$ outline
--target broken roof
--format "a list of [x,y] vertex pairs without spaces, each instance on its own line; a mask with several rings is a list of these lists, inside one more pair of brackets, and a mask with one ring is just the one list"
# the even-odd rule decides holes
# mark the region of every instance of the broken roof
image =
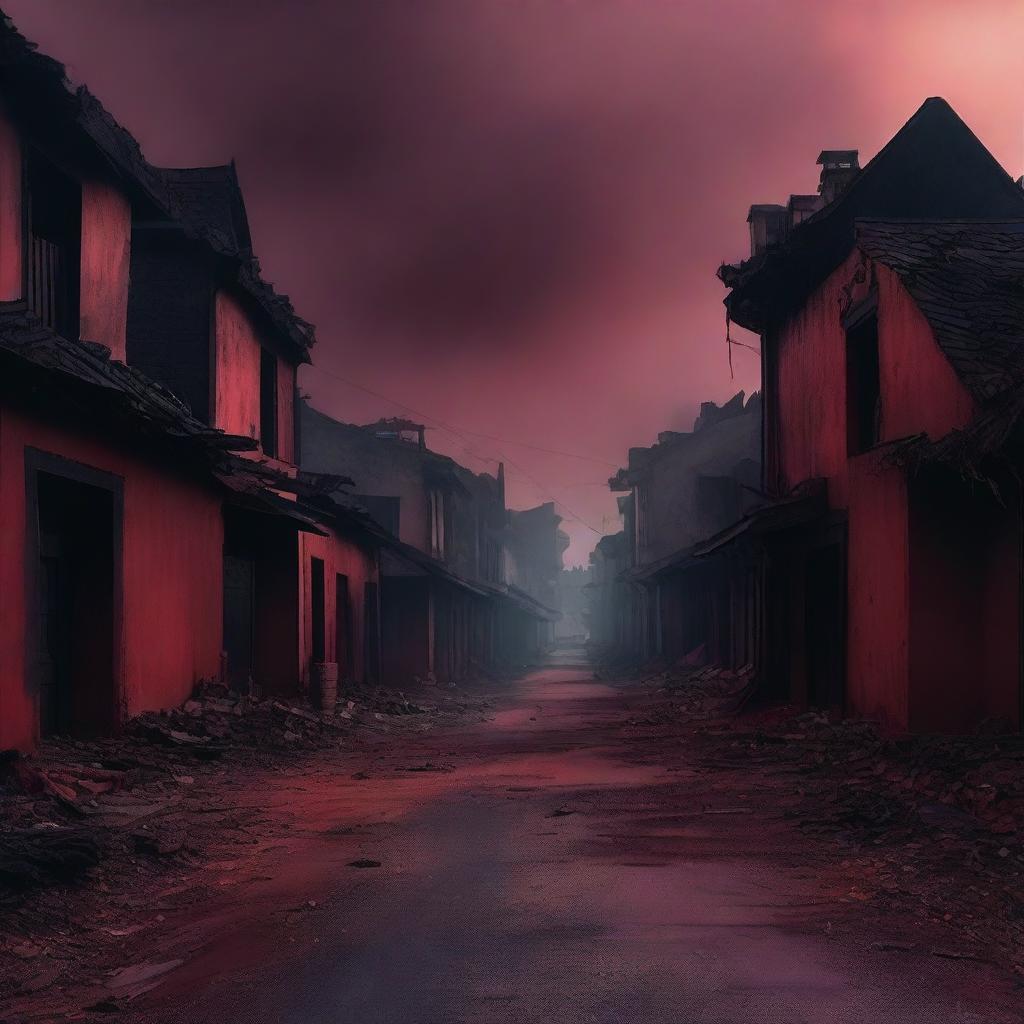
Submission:
[[658,441],[651,446],[630,448],[628,452],[628,464],[609,479],[610,491],[629,491],[656,460],[679,445],[691,443],[695,436],[726,421],[754,413],[760,415],[760,393],[754,392],[744,405],[745,392],[739,391],[730,399],[720,405],[712,401],[701,402],[699,415],[695,418],[692,432],[664,431],[658,435]]
[[719,276],[731,291],[724,300],[731,320],[757,333],[773,321],[795,307],[842,262],[854,244],[854,223],[860,218],[983,219],[1024,217],[1024,193],[944,99],[930,97],[834,201],[794,227],[786,242],[736,265],[722,265]]
[[198,420],[178,398],[133,367],[111,359],[109,348],[92,342],[67,340],[43,325],[37,316],[29,311],[25,302],[2,302],[0,306],[0,357],[19,359],[23,367],[35,369],[70,384],[90,389],[90,397],[101,395],[111,415],[126,415],[134,419],[134,429],[205,448],[224,450],[254,450],[259,446],[252,437],[229,435]]
[[158,172],[182,219],[190,222],[199,230],[205,225],[211,234],[217,236],[219,249],[242,254],[252,253],[252,244],[244,200],[238,181],[235,166],[233,162],[227,165],[191,168],[158,168]]
[[296,314],[289,299],[262,278],[258,262],[253,258],[244,207],[233,167],[179,169],[154,167],[145,158],[137,141],[85,86],[72,87],[62,63],[38,51],[36,45],[20,34],[9,17],[0,10],[0,74],[6,91],[15,102],[42,104],[50,116],[46,128],[87,144],[126,185],[134,198],[142,200],[204,242],[232,268],[231,279],[254,301],[280,333],[294,346],[299,360],[308,361],[308,350],[315,340],[314,327]]
[[962,382],[982,402],[1024,381],[1024,219],[1002,222],[952,221],[859,221],[856,226],[857,245],[864,253],[895,271],[931,325],[937,341]]
[[0,378],[22,389],[26,397],[34,393],[31,384],[45,377],[47,395],[58,389],[61,408],[74,408],[92,423],[112,427],[124,440],[142,438],[193,465],[196,470],[229,493],[229,503],[289,520],[300,529],[322,532],[313,518],[303,513],[297,504],[275,493],[275,489],[300,493],[315,492],[322,482],[305,479],[293,480],[261,463],[233,453],[257,449],[257,442],[249,436],[229,435],[198,420],[178,398],[134,368],[110,358],[109,348],[92,342],[68,340],[44,326],[23,302],[0,302]]

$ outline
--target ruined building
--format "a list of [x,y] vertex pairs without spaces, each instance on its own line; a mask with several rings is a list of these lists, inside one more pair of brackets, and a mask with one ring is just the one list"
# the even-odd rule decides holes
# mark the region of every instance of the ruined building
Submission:
[[757,575],[761,628],[757,655],[765,684],[780,696],[877,718],[895,729],[966,731],[986,722],[1014,729],[1021,725],[1021,440],[1020,414],[1024,399],[1024,194],[945,101],[931,98],[862,170],[850,151],[834,189],[826,180],[810,217],[757,205],[750,212],[752,256],[741,264],[721,268],[730,320],[761,335],[764,406],[764,507],[718,541],[717,554],[747,565]]
[[[200,680],[219,680],[239,690],[267,695],[302,692],[318,678],[371,683],[382,678],[384,657],[422,671],[415,634],[383,614],[382,579],[397,564],[417,566],[460,584],[430,606],[430,649],[452,674],[478,650],[511,658],[535,647],[545,611],[504,585],[502,543],[506,523],[502,482],[432,458],[423,496],[434,503],[416,548],[396,536],[366,474],[364,504],[346,498],[347,470],[321,475],[299,465],[296,371],[310,359],[314,330],[261,275],[234,166],[162,169],[147,162],[135,141],[86,89],[70,89],[62,65],[38,52],[6,21],[0,24],[0,366],[0,748],[29,749],[47,733],[84,734],[115,730],[136,713],[180,704]],[[482,621],[452,596],[457,590],[506,613]]]
[[[548,502],[530,509],[509,511],[507,537],[507,572],[510,585],[527,594],[544,607],[560,614],[559,578],[562,572],[564,553],[570,542],[568,535],[560,529],[561,518],[555,511],[554,502]],[[544,631],[544,643],[553,644],[555,635],[555,617],[551,617]]]
[[[705,658],[745,664],[751,639],[742,616],[749,579],[701,562],[694,552],[701,543],[734,522],[759,502],[761,405],[757,394],[746,401],[742,392],[720,407],[712,402],[703,403],[692,432],[664,431],[652,447],[630,449],[628,465],[609,481],[612,490],[627,493],[618,501],[625,527],[622,541],[600,545],[590,592],[593,600],[591,639],[639,662],[662,656],[673,661],[703,645]],[[621,579],[612,580],[598,566],[624,561]],[[607,608],[623,605],[610,615]]]
[[405,420],[384,420],[365,426],[341,423],[303,402],[299,403],[302,467],[322,473],[349,474],[356,480],[353,491],[338,491],[337,499],[363,508],[402,545],[383,552],[381,567],[382,596],[383,678],[396,683],[431,677],[444,681],[458,681],[477,671],[536,656],[549,632],[555,613],[509,580],[506,567],[506,508],[503,470],[496,476],[474,473],[426,446],[424,426]]

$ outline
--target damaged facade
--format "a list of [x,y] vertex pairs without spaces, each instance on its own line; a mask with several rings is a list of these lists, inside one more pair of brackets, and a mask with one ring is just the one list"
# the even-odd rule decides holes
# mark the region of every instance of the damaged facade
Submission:
[[1019,419],[1024,382],[1024,194],[943,99],[930,99],[862,171],[853,152],[822,154],[822,189],[815,213],[799,219],[751,208],[752,258],[721,270],[729,318],[760,335],[764,394],[764,508],[718,540],[718,551],[760,568],[765,625],[758,659],[765,685],[782,697],[878,719],[896,730],[967,732],[983,724],[1017,730],[1021,723],[1021,521]]
[[[611,486],[628,493],[618,501],[625,532],[602,540],[592,558],[591,637],[606,650],[635,662],[706,663],[754,675],[760,696],[875,718],[893,731],[954,731],[1021,728],[1024,601],[1022,597],[1021,411],[1024,407],[1024,194],[943,99],[930,99],[865,168],[854,150],[823,150],[818,193],[749,208],[750,259],[721,269],[729,320],[760,335],[763,408],[755,401],[749,425],[724,444],[718,470],[684,464],[705,429],[699,419],[694,435],[663,435],[651,449],[635,449]],[[742,398],[713,413],[719,418]]]
[[303,467],[326,473],[348,470],[356,479],[355,491],[336,495],[337,499],[361,507],[400,543],[384,551],[381,563],[382,674],[386,682],[429,678],[456,683],[481,670],[492,670],[538,656],[557,614],[527,588],[518,585],[507,569],[509,514],[506,509],[503,467],[495,476],[474,473],[426,446],[424,425],[394,418],[363,426],[339,422],[302,402],[299,408]]
[[[60,64],[40,54],[6,21],[0,27],[0,508],[4,540],[0,568],[0,748],[30,749],[45,734],[92,734],[116,730],[132,715],[183,703],[201,680],[220,680],[243,692],[272,696],[317,687],[327,694],[334,680],[374,683],[410,640],[382,618],[381,573],[411,552],[374,514],[343,495],[349,466],[334,475],[313,474],[299,464],[296,376],[314,341],[313,330],[261,276],[234,167],[163,168],[147,163],[133,139],[85,88],[71,89]],[[520,658],[516,644],[547,612],[503,584],[501,544],[505,512],[501,479],[479,479],[453,463],[439,470],[437,488],[453,496],[414,556],[433,567],[441,544],[455,563],[448,576],[458,581],[472,560],[472,600],[515,608],[488,625],[453,598],[430,641],[453,664],[469,665],[472,634],[484,650]]]
[[[703,403],[692,432],[665,431],[651,447],[630,449],[628,464],[609,481],[612,491],[627,492],[618,501],[625,528],[620,541],[610,537],[598,544],[591,587],[591,639],[616,655],[642,662],[661,657],[674,661],[696,650],[702,658],[745,665],[750,641],[742,612],[751,582],[746,572],[733,573],[731,565],[710,565],[695,558],[695,548],[757,504],[760,484],[761,404],[757,394],[746,400],[742,391],[720,407],[712,402]],[[623,563],[618,575],[611,578],[611,566]]]
[[[569,536],[560,528],[561,518],[556,512],[554,502],[548,502],[527,510],[509,510],[508,515],[507,546],[507,575],[509,584],[526,593],[544,607],[562,614],[560,599],[559,581],[563,570],[563,556],[570,543]],[[556,623],[553,617],[545,621],[542,638],[545,645],[554,644]]]

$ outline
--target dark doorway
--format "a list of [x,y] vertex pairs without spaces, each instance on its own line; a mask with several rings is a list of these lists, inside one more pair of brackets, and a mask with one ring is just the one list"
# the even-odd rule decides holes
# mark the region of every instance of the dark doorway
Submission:
[[827,708],[842,708],[844,702],[845,662],[845,609],[842,547],[838,544],[830,544],[808,552],[805,570],[805,614],[808,703],[813,706]]
[[325,569],[323,560],[318,558],[311,558],[311,657],[314,664],[323,663],[326,659],[325,585]]
[[375,684],[380,680],[380,640],[379,617],[379,599],[377,583],[367,581],[364,587],[364,674],[366,683]]
[[118,723],[118,691],[115,666],[117,618],[116,614],[115,533],[121,526],[114,491],[46,472],[37,472],[35,483],[38,564],[35,576],[36,638],[36,669],[41,734],[93,735],[111,730]]
[[353,676],[354,639],[352,633],[352,610],[348,576],[343,574],[336,574],[336,620],[335,624],[336,634],[335,657],[338,665],[340,678],[349,682]]
[[253,675],[254,624],[255,610],[255,562],[249,557],[225,554],[223,570],[224,577],[223,584],[224,603],[223,612],[223,640],[226,657],[227,682],[233,689],[243,692],[250,692]]

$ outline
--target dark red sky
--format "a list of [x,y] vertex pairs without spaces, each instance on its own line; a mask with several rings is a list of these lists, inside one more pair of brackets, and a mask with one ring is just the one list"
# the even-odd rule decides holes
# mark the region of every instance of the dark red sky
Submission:
[[[699,401],[757,387],[756,356],[738,350],[735,382],[729,380],[717,264],[745,255],[747,206],[814,189],[819,149],[855,147],[871,156],[928,95],[945,95],[1012,174],[1024,171],[1024,2],[760,0],[248,0],[7,0],[3,5],[24,33],[67,64],[72,80],[88,83],[157,163],[191,165],[236,160],[264,273],[318,326],[317,368],[304,371],[303,386],[320,408],[355,422],[403,412],[400,402],[450,426],[592,457],[595,462],[550,455],[493,439],[431,430],[429,443],[480,469],[508,459],[512,504],[535,504],[551,494],[594,527],[613,530],[614,502],[603,482],[631,445],[650,444],[659,430],[688,427]],[[583,561],[597,536],[571,520],[572,560]],[[390,398],[386,402],[339,381],[339,375]]]

